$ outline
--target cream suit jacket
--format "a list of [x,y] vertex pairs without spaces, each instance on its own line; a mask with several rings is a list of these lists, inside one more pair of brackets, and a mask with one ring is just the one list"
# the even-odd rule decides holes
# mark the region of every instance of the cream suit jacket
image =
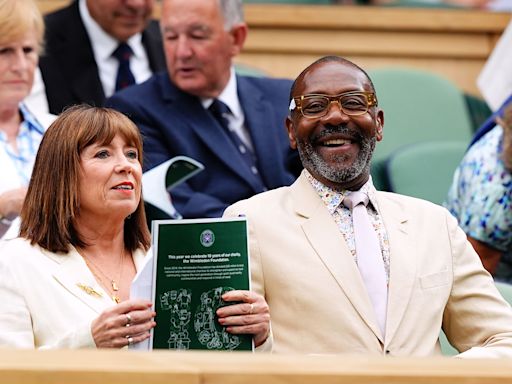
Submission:
[[[73,247],[68,254],[55,254],[42,249],[38,245],[33,246],[25,239],[2,240],[0,247],[0,347],[31,348],[96,348],[91,332],[91,322],[104,310],[116,304],[96,281],[83,259]],[[136,251],[133,256],[136,269],[141,268],[145,254],[143,251]],[[79,285],[92,288],[102,296],[87,293]]]
[[264,296],[269,304],[274,341],[273,352],[308,353],[314,354],[337,353],[406,356],[428,356],[441,354],[438,339],[441,326],[452,344],[467,357],[512,356],[512,310],[499,294],[490,275],[484,270],[479,259],[456,222],[444,208],[422,200],[390,193],[377,192],[378,209],[388,233],[391,258],[386,331],[384,337],[380,332],[371,303],[355,262],[337,226],[317,193],[302,173],[293,185],[260,194],[231,206],[224,212],[226,217],[246,215],[249,227],[252,285],[253,289]]

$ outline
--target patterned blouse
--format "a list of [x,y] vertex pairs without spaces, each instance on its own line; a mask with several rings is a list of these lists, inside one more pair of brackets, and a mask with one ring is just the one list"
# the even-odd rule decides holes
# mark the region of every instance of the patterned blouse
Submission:
[[[357,264],[357,258],[355,244],[355,240],[352,222],[351,210],[342,204],[344,197],[350,193],[350,191],[337,191],[325,185],[316,179],[306,170],[304,170],[306,177],[321,198],[336,223],[346,242],[348,247],[352,254]],[[376,197],[376,191],[371,179],[361,187],[360,191],[368,194],[369,200],[367,208],[371,221],[376,231],[378,236],[388,282],[389,284],[390,258],[390,252],[388,236],[381,218]]]
[[[512,249],[512,174],[506,170],[501,159],[503,129],[497,126],[470,147],[455,173],[453,182],[445,205],[458,220],[461,227],[469,236],[502,251],[511,253]],[[510,255],[504,258],[509,259]]]

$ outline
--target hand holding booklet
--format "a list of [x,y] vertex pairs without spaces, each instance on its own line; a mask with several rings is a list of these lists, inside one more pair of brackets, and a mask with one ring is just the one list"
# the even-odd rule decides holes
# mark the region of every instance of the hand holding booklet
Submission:
[[253,350],[253,344],[251,335],[234,335],[229,333],[217,322],[216,311],[219,307],[230,304],[223,301],[221,295],[228,290],[250,290],[250,277],[246,218],[229,219],[159,220],[153,222],[153,243],[151,255],[132,283],[131,297],[153,300],[157,325],[152,332],[151,338],[145,342],[134,345],[133,349],[176,349],[183,350],[194,349],[217,350]]

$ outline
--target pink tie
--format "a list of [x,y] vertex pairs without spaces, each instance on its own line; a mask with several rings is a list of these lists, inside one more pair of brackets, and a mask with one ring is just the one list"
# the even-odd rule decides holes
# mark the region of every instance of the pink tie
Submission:
[[370,220],[366,207],[368,203],[368,197],[365,192],[355,191],[344,197],[343,204],[352,211],[353,224],[358,267],[363,280],[365,284],[376,314],[378,323],[384,337],[385,332],[387,301],[387,289],[386,274],[380,246],[377,234]]

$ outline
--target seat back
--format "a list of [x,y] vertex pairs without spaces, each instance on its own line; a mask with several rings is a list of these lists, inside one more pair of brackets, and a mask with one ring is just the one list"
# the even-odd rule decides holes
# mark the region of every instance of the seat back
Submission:
[[440,140],[469,142],[472,136],[472,125],[463,93],[453,83],[441,76],[427,71],[405,68],[384,68],[370,71],[369,74],[375,86],[380,107],[384,110],[384,123],[383,140],[377,143],[372,162],[372,175],[375,185],[381,189],[390,189],[383,173],[384,163],[392,152],[407,145],[420,142]]
[[496,281],[495,284],[503,298],[511,305],[512,305],[512,285],[507,283]]
[[467,146],[467,141],[427,141],[408,145],[397,150],[389,157],[386,163],[386,174],[392,191],[406,195],[422,198],[438,204],[443,204],[453,179],[453,174],[463,157]]
[[258,77],[264,77],[269,75],[265,72],[266,71],[260,69],[253,66],[242,63],[235,63],[234,65],[236,74],[240,75]]

